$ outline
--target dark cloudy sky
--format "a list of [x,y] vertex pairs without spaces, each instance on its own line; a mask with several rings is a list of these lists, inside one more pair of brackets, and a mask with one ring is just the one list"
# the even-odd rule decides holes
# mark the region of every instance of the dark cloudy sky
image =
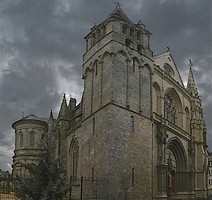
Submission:
[[[0,0],[0,168],[5,170],[12,160],[14,145],[14,132],[11,127],[11,124],[22,117],[24,112],[25,116],[32,113],[41,117],[48,117],[52,108],[56,117],[64,92],[70,97],[75,97],[80,101],[83,83],[81,76],[82,56],[85,51],[85,44],[84,37],[95,23],[101,23],[112,11],[115,7],[114,0]],[[211,151],[212,149],[212,65],[212,49],[211,0],[120,0],[123,9],[131,20],[135,23],[141,20],[153,34],[151,41],[151,47],[155,54],[166,51],[166,47],[169,46],[173,56],[181,74],[184,83],[186,83],[188,74],[188,58],[192,59],[195,79],[201,97],[208,130],[208,142]]]

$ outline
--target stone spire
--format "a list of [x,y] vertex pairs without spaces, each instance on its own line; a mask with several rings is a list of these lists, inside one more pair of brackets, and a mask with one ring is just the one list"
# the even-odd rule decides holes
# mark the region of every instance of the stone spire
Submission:
[[64,93],[62,102],[61,107],[65,107],[64,108],[67,106],[66,99],[66,93],[65,95]]
[[67,118],[69,109],[68,108],[66,100],[66,96],[64,93],[63,98],[60,109],[59,114],[59,118]]
[[193,65],[190,59],[189,60],[189,74],[187,84],[187,91],[188,91],[190,95],[194,97],[198,95],[198,92],[195,84],[192,68]]
[[128,23],[132,23],[132,22],[127,16],[123,10],[121,8],[121,4],[117,2],[116,5],[116,7],[109,16],[106,20],[107,21],[114,19],[120,20]]

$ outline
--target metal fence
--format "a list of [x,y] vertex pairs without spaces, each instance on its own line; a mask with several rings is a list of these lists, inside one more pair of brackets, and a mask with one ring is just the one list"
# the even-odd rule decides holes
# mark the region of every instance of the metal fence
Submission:
[[109,198],[107,196],[108,192],[108,179],[106,178],[102,178],[84,177],[83,176],[81,177],[76,179],[70,178],[70,187],[69,200],[105,200]]
[[[107,197],[108,191],[108,178],[84,177],[83,176],[76,179],[70,178],[70,189],[68,193],[63,195],[64,196],[63,200],[105,200],[109,198]],[[1,178],[0,176],[0,200],[13,200],[17,199],[15,196],[15,185],[16,179],[12,178]]]

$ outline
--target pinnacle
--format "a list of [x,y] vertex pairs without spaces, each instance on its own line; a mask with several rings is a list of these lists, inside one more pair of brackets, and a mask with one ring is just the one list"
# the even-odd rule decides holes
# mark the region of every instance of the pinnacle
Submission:
[[51,109],[50,114],[50,115],[49,119],[53,119],[53,113]]
[[193,72],[192,68],[193,64],[190,58],[189,60],[189,66],[188,64],[189,68],[189,74],[187,84],[187,89],[190,94],[190,95],[195,96],[196,96],[198,92],[197,91],[197,90],[194,79]]

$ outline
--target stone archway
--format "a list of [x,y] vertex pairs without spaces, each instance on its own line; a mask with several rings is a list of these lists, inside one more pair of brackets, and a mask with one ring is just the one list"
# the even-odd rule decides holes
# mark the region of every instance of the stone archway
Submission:
[[167,173],[167,194],[168,196],[172,196],[174,194],[181,192],[185,192],[189,191],[189,186],[188,188],[190,178],[187,169],[187,164],[184,147],[178,138],[174,138],[170,140],[169,141],[166,148],[166,153]]

